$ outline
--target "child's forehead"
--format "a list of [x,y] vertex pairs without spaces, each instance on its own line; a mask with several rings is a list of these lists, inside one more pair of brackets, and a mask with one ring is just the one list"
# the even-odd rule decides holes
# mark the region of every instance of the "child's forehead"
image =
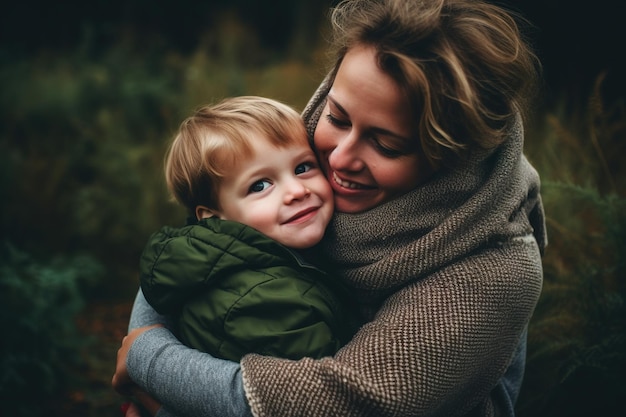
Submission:
[[254,151],[255,148],[267,146],[277,150],[286,149],[294,147],[302,147],[306,146],[310,147],[310,143],[305,132],[296,131],[290,132],[267,132],[251,130],[246,135],[246,142],[250,150]]
[[274,141],[267,137],[263,136],[258,136],[248,141],[246,152],[234,154],[232,174],[236,174],[243,165],[248,165],[253,164],[257,166],[264,166],[271,167],[276,164],[276,161],[283,161],[296,160],[314,152],[310,145],[307,138],[294,138],[288,143]]

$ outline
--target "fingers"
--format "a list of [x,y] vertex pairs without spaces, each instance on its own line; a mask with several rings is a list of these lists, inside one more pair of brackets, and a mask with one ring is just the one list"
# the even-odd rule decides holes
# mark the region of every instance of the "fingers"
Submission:
[[139,408],[136,404],[132,403],[128,410],[126,416],[124,417],[141,417],[141,412]]
[[135,385],[129,376],[126,364],[128,353],[133,343],[139,335],[146,331],[156,327],[164,327],[158,324],[135,329],[132,331],[122,339],[121,345],[117,352],[115,371],[111,381],[112,386],[119,394],[128,396],[132,394],[132,389]]
[[138,406],[131,402],[127,402],[129,403],[124,403],[121,408],[122,412],[123,417],[142,417],[141,412]]

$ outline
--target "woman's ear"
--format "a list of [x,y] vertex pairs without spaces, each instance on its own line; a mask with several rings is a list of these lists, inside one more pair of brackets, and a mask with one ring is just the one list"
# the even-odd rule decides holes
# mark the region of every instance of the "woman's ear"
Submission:
[[215,217],[220,218],[220,214],[217,210],[209,209],[208,207],[204,206],[197,206],[195,210],[195,212],[197,220],[200,220],[206,218]]

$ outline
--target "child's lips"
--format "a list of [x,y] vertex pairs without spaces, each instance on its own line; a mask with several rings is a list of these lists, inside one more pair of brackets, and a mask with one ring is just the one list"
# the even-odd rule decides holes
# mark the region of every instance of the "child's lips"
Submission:
[[314,216],[317,211],[318,211],[319,207],[310,207],[303,210],[301,210],[286,220],[283,224],[298,223],[303,222],[309,219]]

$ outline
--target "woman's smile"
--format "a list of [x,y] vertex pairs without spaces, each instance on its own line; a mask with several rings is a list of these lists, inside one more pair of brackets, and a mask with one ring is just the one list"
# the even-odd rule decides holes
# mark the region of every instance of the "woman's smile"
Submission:
[[347,180],[340,178],[336,172],[332,171],[331,185],[333,183],[340,186],[340,187],[355,190],[367,189],[370,190],[374,189],[375,187],[366,185],[359,183]]
[[328,95],[326,104],[314,134],[314,143],[335,194],[335,206],[337,211],[349,213],[361,212],[386,202],[413,189],[425,179],[424,168],[428,166],[418,148],[416,130],[413,122],[415,115],[407,97],[393,78],[378,68],[375,48],[359,46],[350,50],[344,57]]

